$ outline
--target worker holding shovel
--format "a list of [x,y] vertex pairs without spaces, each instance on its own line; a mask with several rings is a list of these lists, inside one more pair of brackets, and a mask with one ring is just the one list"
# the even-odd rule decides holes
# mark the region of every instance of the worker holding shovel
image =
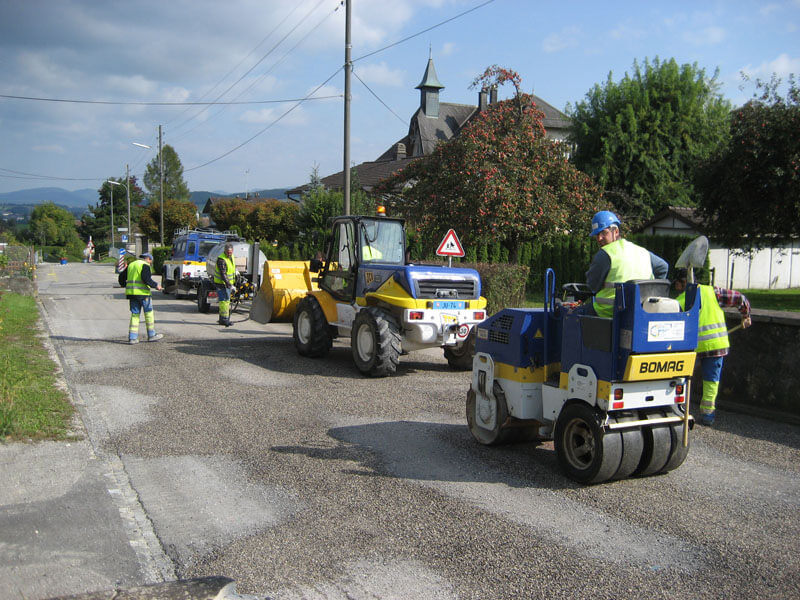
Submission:
[[[701,304],[698,327],[698,336],[697,357],[701,363],[703,390],[700,406],[700,423],[707,426],[713,425],[715,417],[715,403],[718,392],[724,357],[728,354],[730,347],[724,313],[720,307],[736,307],[742,315],[742,329],[751,326],[750,304],[746,297],[738,291],[700,284],[698,288]],[[680,268],[676,271],[674,286],[680,294],[677,299],[685,311],[685,292],[687,281],[687,269]]]

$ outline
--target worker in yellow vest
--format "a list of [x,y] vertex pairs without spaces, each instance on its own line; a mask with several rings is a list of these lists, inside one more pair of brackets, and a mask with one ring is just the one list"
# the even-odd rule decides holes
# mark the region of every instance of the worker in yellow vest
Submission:
[[214,276],[213,280],[217,291],[219,303],[219,324],[228,327],[232,326],[230,319],[230,298],[232,294],[236,292],[235,284],[236,278],[236,273],[233,243],[226,243],[224,247],[224,252],[217,258]]
[[129,301],[130,314],[128,344],[135,344],[139,342],[138,332],[140,323],[140,316],[144,312],[148,341],[157,341],[163,338],[163,334],[157,333],[155,329],[153,308],[150,289],[162,290],[161,286],[152,279],[151,268],[153,257],[149,252],[140,255],[138,260],[133,261],[119,274],[118,279],[120,285],[125,287],[126,297]]
[[[737,307],[742,317],[742,328],[751,326],[750,304],[747,298],[738,291],[706,285],[698,285],[701,304],[699,315],[697,357],[700,361],[702,373],[703,389],[700,407],[700,423],[707,426],[713,425],[715,418],[715,403],[719,388],[724,358],[729,352],[730,347],[725,317],[721,307]],[[683,310],[685,310],[685,293],[687,277],[687,269],[678,269],[673,283],[679,293],[678,300]]]
[[615,283],[632,280],[653,279],[665,279],[668,274],[668,264],[663,259],[643,248],[622,238],[620,232],[620,220],[612,211],[600,211],[592,217],[590,236],[596,239],[600,248],[594,256],[586,274],[587,284],[595,295],[592,303],[586,305],[581,312],[609,318],[613,317],[613,305],[615,297]]

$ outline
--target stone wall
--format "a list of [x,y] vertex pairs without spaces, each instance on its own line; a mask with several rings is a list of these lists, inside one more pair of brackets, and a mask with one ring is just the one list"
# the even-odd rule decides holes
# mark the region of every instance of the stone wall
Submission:
[[[729,338],[731,345],[730,353],[725,359],[717,405],[718,408],[753,413],[800,423],[800,313],[754,310],[752,317],[753,323],[752,327],[731,332]],[[702,390],[702,377],[698,364],[693,377],[692,401],[699,403]],[[737,311],[727,312],[729,330],[742,322]]]

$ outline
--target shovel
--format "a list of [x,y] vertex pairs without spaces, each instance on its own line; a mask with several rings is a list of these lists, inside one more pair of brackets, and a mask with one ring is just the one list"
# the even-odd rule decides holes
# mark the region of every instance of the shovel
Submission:
[[[702,268],[705,263],[709,245],[708,238],[704,236],[699,236],[688,245],[682,253],[676,262],[676,268],[687,268],[687,281],[694,284],[694,268]],[[690,390],[690,382],[687,378],[685,397],[685,408],[683,434],[683,446],[687,448],[688,444],[689,423],[690,415],[689,409],[691,388]]]

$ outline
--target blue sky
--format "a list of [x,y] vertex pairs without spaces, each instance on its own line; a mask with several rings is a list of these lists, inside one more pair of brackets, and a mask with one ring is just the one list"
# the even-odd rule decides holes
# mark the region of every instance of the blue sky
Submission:
[[[0,0],[0,95],[84,102],[39,101],[0,97],[0,192],[37,187],[98,188],[105,178],[124,176],[126,163],[137,177],[156,154],[158,124],[163,126],[164,140],[178,151],[190,189],[230,192],[301,185],[316,165],[323,176],[342,169],[344,9],[337,0],[135,0],[126,3],[89,0]],[[497,0],[481,6],[486,0],[352,0],[354,74],[352,80],[351,161],[373,160],[407,132],[408,120],[419,105],[419,84],[430,52],[442,84],[441,101],[475,105],[478,93],[468,86],[488,65],[497,64],[520,72],[524,87],[560,109],[581,100],[594,84],[623,77],[635,60],[675,58],[679,63],[696,63],[710,75],[718,68],[722,94],[738,106],[753,94],[753,84],[742,85],[742,70],[754,78],[800,74],[800,0],[627,2]],[[152,106],[153,102],[207,102],[217,100],[252,104]],[[475,7],[471,12],[424,33],[417,34]],[[314,91],[321,99],[295,103]],[[134,146],[133,142],[153,146],[153,151]]]

